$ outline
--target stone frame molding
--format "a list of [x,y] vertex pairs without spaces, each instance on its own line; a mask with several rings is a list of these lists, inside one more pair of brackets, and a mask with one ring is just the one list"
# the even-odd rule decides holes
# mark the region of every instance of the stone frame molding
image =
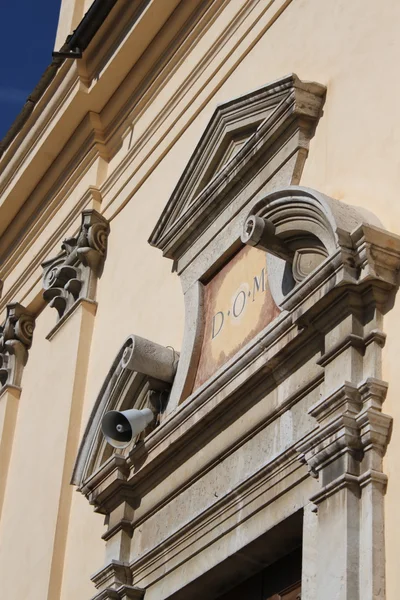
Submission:
[[[149,241],[173,261],[185,296],[185,327],[182,350],[166,407],[156,428],[146,433],[145,440],[121,452],[98,450],[102,443],[96,426],[111,396],[123,398],[123,370],[118,371],[124,349],[119,354],[105,382],[82,442],[73,480],[97,511],[106,515],[107,565],[92,577],[99,591],[95,599],[119,598],[128,585],[134,594],[150,589],[151,598],[195,600],[218,593],[244,574],[278,558],[271,549],[267,558],[255,560],[248,548],[295,515],[303,514],[302,544],[304,557],[302,596],[305,600],[385,598],[384,547],[384,495],[387,481],[381,462],[390,438],[391,418],[381,410],[388,386],[381,378],[381,353],[384,345],[383,318],[391,306],[399,284],[400,238],[384,230],[373,215],[307,188],[297,186],[310,140],[321,113],[325,89],[317,84],[305,84],[292,75],[217,109]],[[266,269],[272,295],[281,312],[194,391],[193,387],[204,330],[204,286],[246,243],[266,254]],[[246,123],[258,124],[245,138],[242,117]],[[235,568],[219,574],[218,568],[232,560]],[[263,115],[259,123],[248,107]],[[153,362],[149,354],[143,364]]]
[[102,271],[106,255],[108,237],[110,229],[108,221],[94,209],[87,209],[82,212],[82,221],[80,229],[77,235],[64,240],[61,246],[62,250],[56,257],[46,260],[42,265],[44,270],[43,277],[43,297],[50,306],[56,308],[59,320],[69,314],[78,301],[83,299],[95,302],[97,281]]

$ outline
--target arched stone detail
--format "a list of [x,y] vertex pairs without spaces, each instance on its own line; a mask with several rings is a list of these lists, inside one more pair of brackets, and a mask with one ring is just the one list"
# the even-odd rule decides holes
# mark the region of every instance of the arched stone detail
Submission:
[[373,214],[329,197],[314,190],[298,186],[291,186],[271,193],[254,205],[245,220],[241,238],[243,242],[267,252],[267,263],[272,293],[277,304],[284,309],[286,305],[285,301],[294,288],[309,276],[327,260],[331,260],[336,257],[334,261],[336,265],[342,264],[350,278],[357,279],[356,269],[359,263],[352,234],[362,225],[382,227],[379,221]]
[[[111,410],[123,411],[132,408],[141,409],[147,407],[151,408],[156,416],[162,413],[165,407],[174,376],[179,355],[171,348],[166,348],[137,336],[129,336],[120,349],[103,383],[88,421],[79,450],[72,477],[72,483],[80,488],[83,493],[90,496],[90,490],[87,486],[87,482],[101,470],[107,470],[106,464],[112,469],[116,464],[123,465],[131,449],[133,444],[124,449],[114,449],[106,441],[101,431],[101,422],[105,413]],[[157,424],[157,420],[155,424],[151,424],[139,438],[143,439]]]

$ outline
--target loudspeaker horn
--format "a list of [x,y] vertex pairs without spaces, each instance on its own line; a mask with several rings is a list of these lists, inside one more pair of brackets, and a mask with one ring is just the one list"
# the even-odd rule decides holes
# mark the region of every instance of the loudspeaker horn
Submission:
[[128,446],[134,438],[146,428],[154,419],[154,414],[148,407],[141,410],[133,409],[122,411],[108,411],[103,417],[101,425],[102,431],[108,443],[116,448],[124,448]]

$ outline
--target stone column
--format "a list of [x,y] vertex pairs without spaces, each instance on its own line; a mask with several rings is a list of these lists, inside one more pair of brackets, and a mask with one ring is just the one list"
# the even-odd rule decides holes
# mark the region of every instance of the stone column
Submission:
[[316,592],[317,566],[318,560],[317,547],[318,525],[318,518],[316,506],[311,502],[304,507],[303,532],[302,559],[302,581],[301,586],[302,594],[302,598],[309,600],[318,600]]

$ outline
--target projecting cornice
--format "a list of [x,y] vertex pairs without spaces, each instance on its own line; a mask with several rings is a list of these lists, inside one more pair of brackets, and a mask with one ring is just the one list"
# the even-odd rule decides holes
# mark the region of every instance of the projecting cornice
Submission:
[[[321,114],[326,88],[318,83],[302,82],[294,73],[257,90],[219,106],[216,110],[162,214],[149,240],[150,244],[162,250],[164,255],[177,261],[186,251],[232,202],[240,191],[242,197],[242,205],[268,184],[272,177],[289,163],[291,173],[285,178],[288,184],[298,184],[308,149],[308,145]],[[226,211],[226,221],[232,217],[231,211]]]

